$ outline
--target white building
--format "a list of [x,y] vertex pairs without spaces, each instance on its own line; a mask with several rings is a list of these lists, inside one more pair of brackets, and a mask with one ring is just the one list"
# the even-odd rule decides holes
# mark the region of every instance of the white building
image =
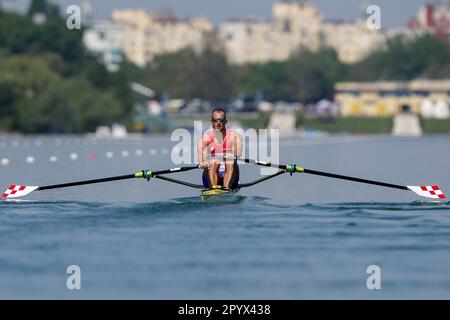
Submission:
[[274,3],[272,11],[273,21],[251,20],[233,20],[223,23],[220,28],[219,35],[223,42],[230,62],[234,64],[252,63],[287,60],[291,55],[302,47],[315,50],[323,46],[331,47],[336,50],[340,59],[345,62],[352,63],[361,59],[373,50],[385,42],[383,33],[378,30],[370,30],[364,21],[348,22],[340,22],[324,21],[322,13],[313,5],[309,3],[301,3],[285,0]]
[[377,30],[370,30],[367,26],[366,21],[359,20],[354,22],[342,21],[328,21],[323,24],[321,28],[323,44],[336,50],[339,59],[344,62],[349,63],[354,63],[360,60],[372,52],[373,50],[378,49],[385,43],[385,35]]
[[124,41],[124,35],[122,26],[106,21],[104,22],[98,22],[91,27],[84,33],[83,40],[84,44],[88,50],[98,55],[100,59],[105,65],[109,71],[114,71],[118,70],[120,64],[123,60],[123,56],[122,45]]
[[122,47],[127,57],[139,66],[143,66],[152,61],[155,55],[174,52],[190,46],[197,51],[201,51],[204,46],[207,34],[213,31],[212,25],[205,18],[196,18],[189,20],[180,20],[169,14],[161,14],[153,16],[145,10],[133,10],[118,10],[113,12],[113,22],[119,25],[123,28],[124,40]]

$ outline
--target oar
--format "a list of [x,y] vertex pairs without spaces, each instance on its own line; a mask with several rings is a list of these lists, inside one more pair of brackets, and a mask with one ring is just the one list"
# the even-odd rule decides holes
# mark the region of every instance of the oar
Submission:
[[155,177],[159,175],[192,170],[200,168],[197,164],[193,166],[188,166],[176,168],[157,171],[143,170],[132,174],[89,180],[80,181],[60,184],[55,185],[41,186],[30,186],[12,185],[3,193],[2,198],[6,199],[13,198],[23,197],[29,194],[34,191],[39,191],[71,187],[92,184],[100,183],[123,180],[138,178],[144,178],[148,180],[152,177]]
[[293,164],[285,165],[273,164],[269,162],[253,160],[251,159],[238,159],[238,160],[257,165],[262,166],[278,168],[284,170],[289,173],[304,173],[338,179],[352,181],[362,183],[403,190],[412,191],[418,195],[424,197],[436,199],[445,199],[446,197],[439,187],[435,185],[429,186],[406,186],[371,180],[348,176],[341,175],[327,172],[313,170],[304,168],[300,166]]

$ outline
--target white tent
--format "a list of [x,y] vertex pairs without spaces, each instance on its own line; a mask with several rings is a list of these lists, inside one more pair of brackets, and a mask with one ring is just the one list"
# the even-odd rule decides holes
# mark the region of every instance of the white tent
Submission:
[[433,103],[430,99],[424,99],[421,104],[420,109],[421,116],[425,118],[433,118],[435,113],[434,111],[435,107]]
[[450,112],[448,104],[444,100],[440,99],[435,106],[434,114],[435,118],[442,119],[446,119],[450,117]]

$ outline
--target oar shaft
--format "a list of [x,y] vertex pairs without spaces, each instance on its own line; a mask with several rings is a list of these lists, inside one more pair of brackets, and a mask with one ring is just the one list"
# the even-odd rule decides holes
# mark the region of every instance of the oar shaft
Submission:
[[196,189],[203,189],[206,188],[202,185],[195,184],[179,180],[170,178],[165,176],[159,175],[155,175],[154,178],[170,182],[193,188]]
[[338,179],[374,185],[404,190],[410,190],[407,186],[398,185],[394,184],[377,181],[342,175],[319,171],[303,168],[299,166],[291,165],[285,165],[273,164],[269,162],[259,161],[254,160],[250,159],[239,159],[247,163],[255,164],[261,166],[271,167],[278,168],[284,170],[295,170],[295,172],[304,173],[322,176]]
[[113,177],[97,179],[81,181],[77,182],[68,183],[53,185],[39,187],[38,190],[43,191],[41,190],[46,190],[62,188],[78,186],[90,184],[102,183],[107,182],[136,178],[135,174],[129,174],[131,175],[126,175]]
[[405,190],[410,190],[405,186],[387,183],[371,180],[354,177],[341,175],[325,172],[324,172],[302,168],[304,170],[300,172],[316,175],[339,179],[351,181],[368,184],[381,186],[385,187],[398,189]]
[[140,172],[133,174],[124,175],[111,177],[96,179],[81,181],[68,183],[53,185],[39,187],[38,190],[42,191],[43,190],[57,189],[62,188],[78,186],[84,185],[101,183],[122,180],[137,178],[150,178],[157,175],[179,172],[187,171],[196,169],[200,166],[196,165],[192,165],[194,166],[189,166],[170,169],[165,170],[155,171],[144,170]]

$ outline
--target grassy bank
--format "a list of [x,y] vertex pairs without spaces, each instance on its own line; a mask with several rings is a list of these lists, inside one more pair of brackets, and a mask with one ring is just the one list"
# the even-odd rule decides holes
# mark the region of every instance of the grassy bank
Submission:
[[436,134],[438,133],[443,134],[450,134],[450,119],[421,119],[421,124],[422,128],[425,133]]
[[299,117],[297,121],[297,128],[311,129],[335,133],[345,132],[352,133],[390,133],[393,125],[393,118],[336,118],[325,119],[311,118],[303,118]]
[[[305,117],[300,113],[296,115],[296,125],[297,129],[315,130],[333,133],[357,133],[380,134],[390,134],[393,127],[393,117],[380,118],[376,117],[354,117],[319,119],[321,118]],[[243,116],[238,114],[233,114],[229,116],[229,121],[237,121],[245,128],[251,128],[260,129],[268,127],[270,119],[270,113],[265,112],[263,113]],[[420,119],[421,126],[425,134],[450,134],[450,119]],[[192,125],[194,120],[202,120],[206,123],[209,123],[209,113],[203,115],[189,116],[172,118],[173,122],[182,127]]]
[[261,112],[258,117],[254,119],[249,118],[245,119],[241,118],[239,120],[240,124],[245,128],[263,129],[268,127],[270,119],[270,113],[266,112]]
[[[372,133],[376,134],[391,133],[393,125],[393,118],[369,118],[363,117],[341,118],[330,119],[304,118],[298,115],[297,120],[297,126],[298,128],[319,130],[331,133]],[[421,126],[425,134],[450,134],[450,119],[420,119]]]

